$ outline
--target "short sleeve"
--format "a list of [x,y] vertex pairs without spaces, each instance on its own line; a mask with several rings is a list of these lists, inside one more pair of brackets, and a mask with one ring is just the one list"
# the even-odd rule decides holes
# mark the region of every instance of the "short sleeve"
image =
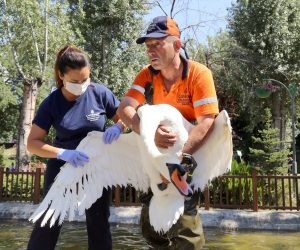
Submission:
[[132,85],[128,91],[125,95],[133,98],[138,101],[139,104],[143,103],[145,100],[145,87],[147,83],[151,82],[151,75],[147,66],[142,69],[135,78]]
[[218,102],[214,83],[211,71],[209,69],[205,68],[206,69],[200,69],[193,83],[193,91],[192,100],[195,113],[195,116],[198,117],[202,115],[215,115],[219,113]]
[[46,98],[40,105],[38,109],[34,119],[33,119],[32,123],[35,124],[46,131],[48,133],[51,126],[52,126],[53,122],[53,118],[51,114],[50,104],[49,102],[49,98]]
[[107,118],[110,119],[115,115],[120,103],[120,102],[117,98],[112,92],[112,91],[107,88],[103,86],[104,90],[103,103],[105,110]]

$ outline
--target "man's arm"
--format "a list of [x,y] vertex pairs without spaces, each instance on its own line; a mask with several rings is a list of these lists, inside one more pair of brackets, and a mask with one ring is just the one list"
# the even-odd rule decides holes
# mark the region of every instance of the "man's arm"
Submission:
[[128,97],[124,97],[121,102],[119,107],[117,111],[117,114],[124,124],[138,134],[140,134],[140,120],[138,115],[137,114],[136,110],[139,105],[139,104],[134,98]]
[[206,116],[201,116],[197,117],[197,122],[198,124],[193,128],[189,134],[189,137],[183,148],[183,153],[186,153],[191,155],[200,147],[203,140],[212,126],[214,121],[215,117],[214,115],[204,115]]

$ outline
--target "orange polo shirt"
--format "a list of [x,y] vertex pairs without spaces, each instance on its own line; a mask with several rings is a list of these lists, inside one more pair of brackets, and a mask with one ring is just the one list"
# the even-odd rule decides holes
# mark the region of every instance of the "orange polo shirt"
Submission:
[[151,76],[150,69],[153,73],[153,104],[169,104],[178,109],[185,118],[190,121],[195,121],[198,116],[205,115],[216,115],[219,113],[218,104],[215,88],[211,72],[207,67],[197,62],[184,59],[186,58],[181,57],[183,64],[183,70],[182,77],[177,82],[173,84],[169,92],[165,88],[162,77],[159,71],[156,71],[149,65],[143,68],[136,77],[131,87],[126,94],[126,96],[132,97],[141,104],[145,101],[145,85],[151,81]]

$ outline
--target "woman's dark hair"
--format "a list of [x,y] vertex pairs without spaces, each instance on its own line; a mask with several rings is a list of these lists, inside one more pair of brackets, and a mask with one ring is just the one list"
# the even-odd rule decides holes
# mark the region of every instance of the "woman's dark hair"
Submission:
[[86,54],[78,48],[74,46],[70,45],[65,45],[58,53],[56,59],[55,66],[54,71],[55,69],[55,76],[57,87],[59,88],[63,86],[63,81],[60,79],[59,74],[63,75],[68,72],[69,69],[80,69],[87,66],[90,67],[89,59],[88,58]]

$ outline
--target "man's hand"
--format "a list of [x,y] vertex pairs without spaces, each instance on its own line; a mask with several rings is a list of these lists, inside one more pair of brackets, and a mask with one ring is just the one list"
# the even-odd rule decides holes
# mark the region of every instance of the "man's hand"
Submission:
[[155,134],[155,143],[157,147],[165,148],[172,147],[175,143],[177,141],[176,134],[171,131],[169,127],[162,125],[158,127]]

